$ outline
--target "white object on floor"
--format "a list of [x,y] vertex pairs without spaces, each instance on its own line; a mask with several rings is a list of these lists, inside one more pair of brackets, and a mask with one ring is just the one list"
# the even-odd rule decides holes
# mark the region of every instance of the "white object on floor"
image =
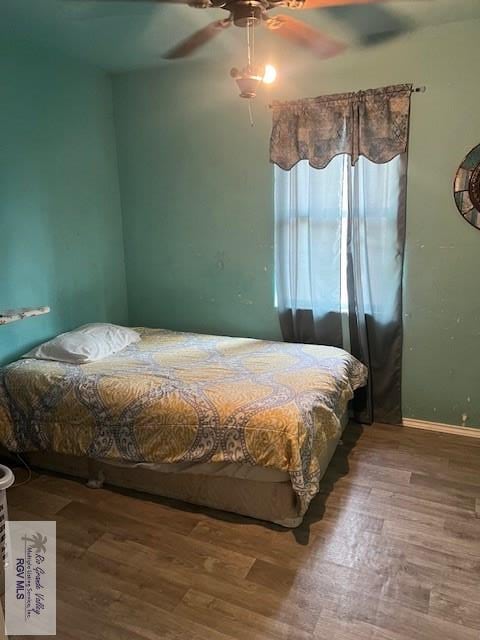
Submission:
[[8,514],[6,492],[7,489],[12,486],[15,480],[15,476],[9,467],[0,464],[0,543],[2,560],[5,561],[5,535],[6,533],[5,524],[8,519]]
[[14,482],[14,475],[10,468],[0,464],[0,491],[3,491],[10,487]]
[[[6,490],[13,485],[15,478],[13,473],[10,468],[0,464],[0,527],[1,553],[3,565],[3,570],[7,567],[6,548],[6,522],[8,519],[8,512],[7,505]],[[3,640],[8,640],[5,634],[4,627],[4,620],[3,609],[0,603],[0,638]],[[2,574],[2,593],[4,586],[4,577]]]

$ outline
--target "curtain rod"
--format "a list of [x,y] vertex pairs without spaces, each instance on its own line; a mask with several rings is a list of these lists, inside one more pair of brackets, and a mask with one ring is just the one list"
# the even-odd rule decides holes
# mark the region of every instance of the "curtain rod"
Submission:
[[[425,93],[427,89],[428,88],[424,85],[420,85],[422,86],[419,86],[412,88],[412,93]],[[272,103],[268,105],[268,108],[271,109],[275,106],[276,106],[275,103]]]

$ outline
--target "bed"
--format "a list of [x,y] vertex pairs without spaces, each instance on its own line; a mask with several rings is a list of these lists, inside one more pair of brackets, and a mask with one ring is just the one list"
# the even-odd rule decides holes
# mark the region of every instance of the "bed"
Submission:
[[366,384],[367,369],[346,351],[330,347],[205,335],[140,328],[141,340],[116,354],[93,363],[79,365],[27,358],[5,366],[0,375],[0,443],[9,451],[27,453],[32,464],[89,479],[92,485],[104,482],[258,518],[291,527],[299,526],[348,421],[348,406],[355,389]]

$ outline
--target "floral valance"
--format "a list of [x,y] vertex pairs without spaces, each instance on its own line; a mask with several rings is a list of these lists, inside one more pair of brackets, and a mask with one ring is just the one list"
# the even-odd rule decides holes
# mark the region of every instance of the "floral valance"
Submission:
[[320,169],[325,167],[335,155],[349,154],[354,165],[361,155],[376,163],[384,163],[407,151],[408,144],[410,100],[413,85],[403,84],[353,93],[337,94],[315,98],[273,104],[273,124],[270,146],[270,161],[289,171],[298,161],[307,159],[312,167]]

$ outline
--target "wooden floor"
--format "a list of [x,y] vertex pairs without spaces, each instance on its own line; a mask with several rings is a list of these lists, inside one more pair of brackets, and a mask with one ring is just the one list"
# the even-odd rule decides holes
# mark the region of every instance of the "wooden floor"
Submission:
[[82,483],[51,475],[36,476],[28,485],[8,490],[11,519],[56,519],[58,535],[58,640],[229,640],[233,639],[366,640],[480,640],[480,441],[410,429],[376,426],[363,429],[352,425],[336,454],[303,526],[294,532],[237,517],[166,501],[106,490],[88,490]]

